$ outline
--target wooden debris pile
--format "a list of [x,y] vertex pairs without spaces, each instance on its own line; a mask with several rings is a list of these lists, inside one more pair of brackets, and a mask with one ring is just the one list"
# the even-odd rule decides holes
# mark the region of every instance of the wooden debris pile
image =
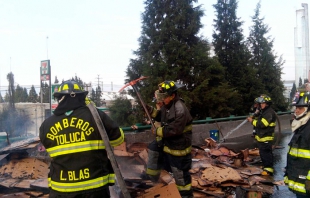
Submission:
[[39,142],[39,138],[31,138],[23,141],[15,142],[8,146],[0,149],[0,197],[48,197],[47,179],[48,169],[48,164],[49,158]]
[[[207,138],[206,145],[200,147],[196,146],[192,146],[192,168],[190,171],[192,179],[192,186],[195,198],[210,197],[260,197],[265,194],[273,194],[274,185],[283,185],[272,180],[272,177],[261,176],[262,169],[254,164],[260,160],[258,149],[246,149],[237,153],[223,146],[218,146],[214,140]],[[14,144],[4,148],[0,149],[0,197],[6,197],[11,195],[23,197],[48,197],[48,190],[47,181],[49,157],[37,138]],[[180,197],[175,184],[172,174],[164,170],[161,173],[159,182],[155,184],[151,181],[143,177],[145,173],[148,159],[147,144],[143,143],[134,143],[128,146],[125,142],[119,146],[114,148],[114,152],[120,169],[129,191],[132,197],[144,198],[163,197]],[[120,197],[121,193],[117,185],[110,188],[112,198]]]
[[[256,163],[260,161],[259,153],[258,149],[246,149],[237,153],[225,147],[218,147],[215,141],[207,137],[205,146],[193,146],[192,151],[192,168],[190,171],[192,179],[192,187],[194,191],[194,197],[232,197],[235,195],[243,196],[258,197],[265,195],[273,194],[274,186],[278,184],[269,176],[261,176],[262,169],[258,166],[252,165],[252,163]],[[147,160],[147,144],[135,143],[127,147],[125,142],[120,146],[115,148],[114,152],[119,163],[122,174],[125,179],[131,194],[135,197],[154,197],[154,192],[158,197],[163,196],[168,188],[172,188],[173,178],[168,172],[162,171],[160,178],[160,184],[163,186],[154,185],[151,181],[142,179],[141,175],[145,172]],[[162,188],[162,192],[158,190]]]

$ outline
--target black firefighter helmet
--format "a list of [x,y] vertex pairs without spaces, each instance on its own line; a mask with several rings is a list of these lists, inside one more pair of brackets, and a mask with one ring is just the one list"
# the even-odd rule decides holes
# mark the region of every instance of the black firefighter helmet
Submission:
[[75,97],[76,94],[84,94],[86,96],[88,93],[88,91],[84,91],[80,85],[76,82],[72,80],[69,80],[65,81],[59,86],[57,91],[54,92],[53,96],[58,99],[65,95],[70,95],[71,97]]

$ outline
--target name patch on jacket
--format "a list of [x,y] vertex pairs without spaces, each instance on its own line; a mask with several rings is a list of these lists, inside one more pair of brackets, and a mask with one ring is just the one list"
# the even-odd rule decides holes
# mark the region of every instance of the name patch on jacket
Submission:
[[[93,131],[94,133],[94,129],[92,126],[91,127],[89,122],[79,118],[73,117],[69,118],[65,118],[51,126],[49,131],[46,135],[47,138],[52,140],[56,140],[57,144],[58,145],[70,143],[75,142],[85,141],[86,140],[86,136],[89,136]],[[73,132],[66,134],[60,134],[58,133],[69,127],[72,128],[77,129],[80,131]]]
[[90,176],[89,170],[90,169],[86,168],[85,169],[77,171],[74,170],[70,171],[65,171],[61,170],[60,173],[60,180],[65,181],[77,181],[85,179],[88,179]]

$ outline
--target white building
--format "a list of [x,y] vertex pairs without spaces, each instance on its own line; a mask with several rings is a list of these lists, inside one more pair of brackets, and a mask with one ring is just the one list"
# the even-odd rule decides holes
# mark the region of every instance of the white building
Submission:
[[308,5],[304,3],[302,5],[303,9],[300,9],[296,10],[296,27],[294,28],[295,40],[294,44],[295,48],[295,84],[298,85],[299,83],[299,79],[301,78],[303,82],[305,79],[309,79],[310,64],[309,59],[309,30],[308,9]]

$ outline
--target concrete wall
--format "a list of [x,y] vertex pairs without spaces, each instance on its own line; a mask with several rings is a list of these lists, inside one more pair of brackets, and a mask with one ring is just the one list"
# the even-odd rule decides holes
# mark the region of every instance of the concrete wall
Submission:
[[[38,135],[40,124],[44,121],[45,117],[45,109],[49,109],[50,107],[48,103],[16,103],[15,105],[17,110],[28,115],[31,120],[30,126],[26,129],[28,134]],[[213,129],[220,129],[223,135],[224,136],[236,127],[245,120],[240,120],[234,121],[221,122],[206,124],[199,124],[193,125],[193,145],[201,145],[205,143],[205,139],[209,136],[209,131]],[[142,132],[126,132],[126,140],[127,144],[138,142],[142,142],[149,143],[155,139],[155,136],[148,130]],[[253,129],[252,125],[247,122],[232,133],[228,138],[233,138],[241,136],[252,133]],[[290,120],[292,117],[292,115],[288,114],[286,115],[280,115],[279,118],[280,122],[281,130],[290,130]],[[0,111],[8,104],[0,103]],[[276,128],[276,133],[278,130],[278,125]]]
[[[219,123],[201,124],[193,125],[193,137],[192,144],[195,145],[201,145],[205,144],[205,139],[209,137],[210,136],[209,131],[213,129],[220,129],[223,135],[224,136],[225,136],[231,131],[244,121],[245,120],[237,120],[239,121],[217,122]],[[151,134],[150,130],[143,132],[136,132],[126,133],[126,140],[125,140],[127,144],[131,144],[135,142],[144,142],[149,143],[155,139],[155,136]],[[248,134],[252,134],[253,130],[253,126],[248,122],[246,122],[246,123],[232,133],[226,138],[234,138],[243,136]],[[287,130],[291,130],[290,127],[290,120],[293,116],[289,114],[285,115],[280,115],[278,116],[280,121],[281,131]],[[276,128],[276,134],[278,131],[278,122]]]

